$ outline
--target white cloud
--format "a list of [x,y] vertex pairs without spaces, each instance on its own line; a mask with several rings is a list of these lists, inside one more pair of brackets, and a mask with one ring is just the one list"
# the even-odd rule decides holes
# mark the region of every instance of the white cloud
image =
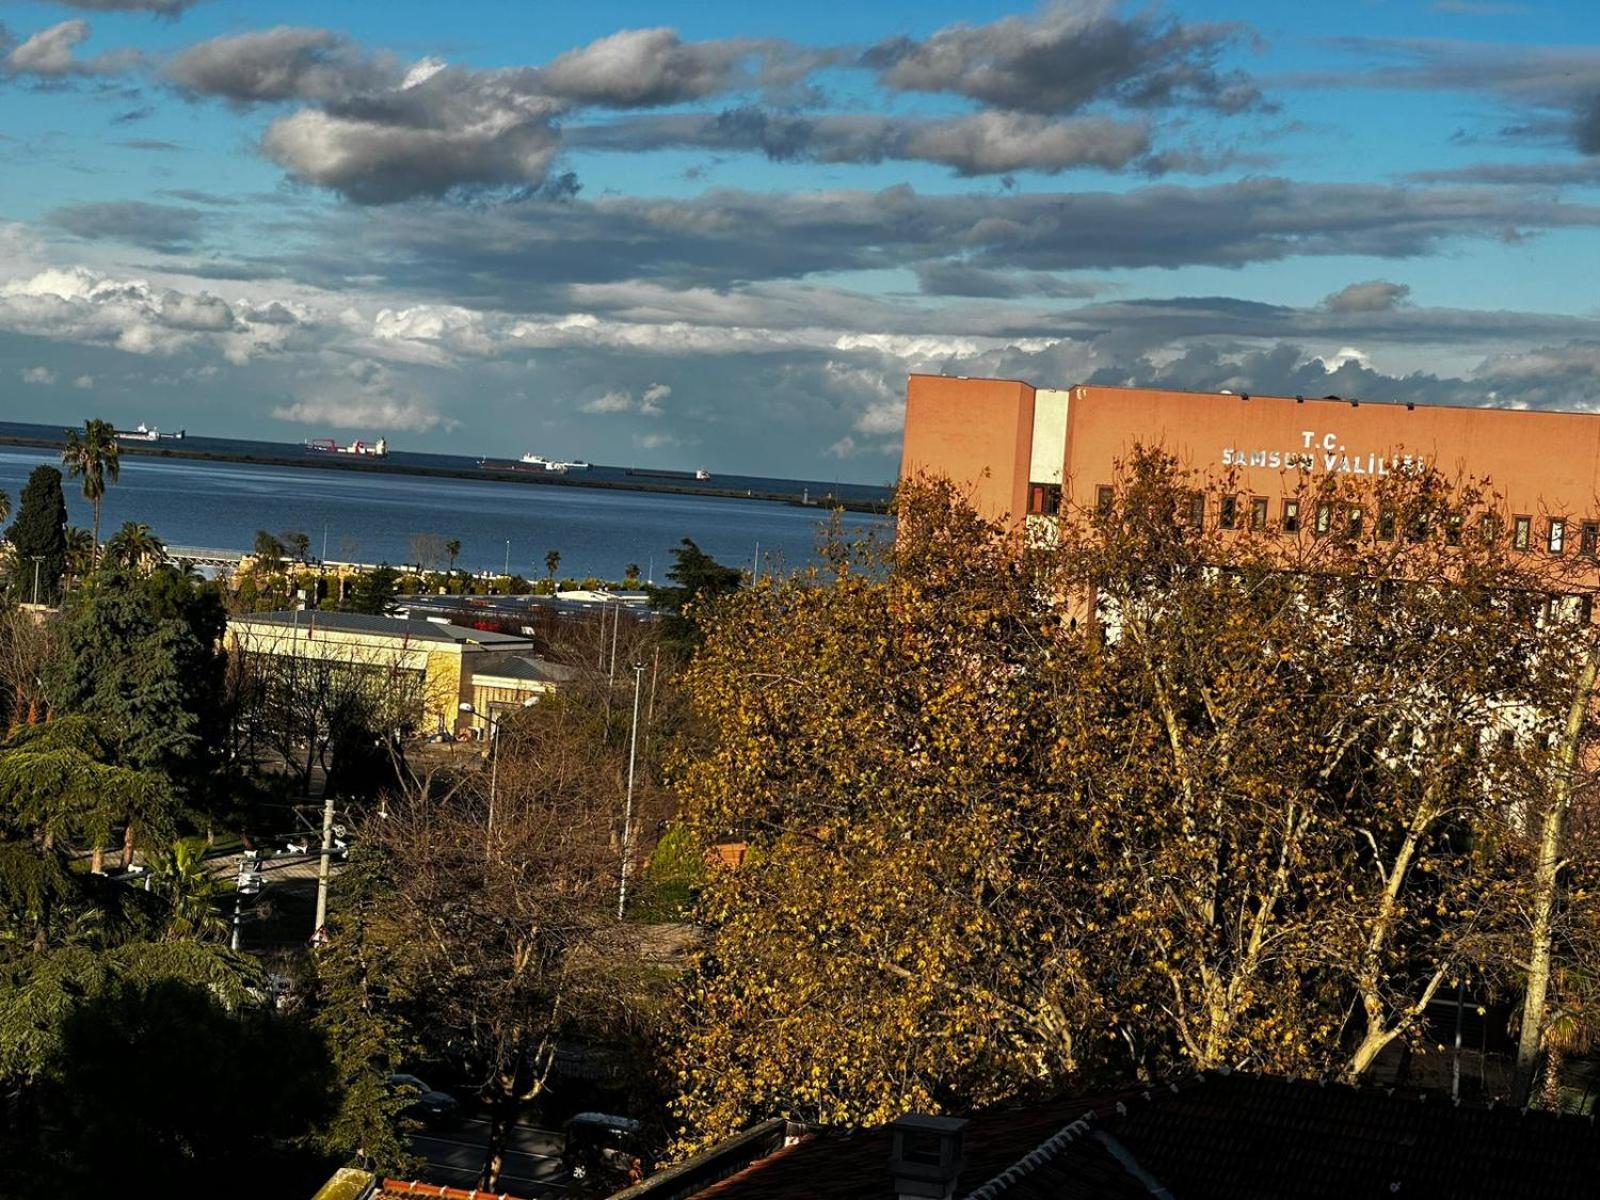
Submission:
[[53,385],[57,378],[56,373],[43,366],[38,366],[21,370],[20,375],[22,382],[32,385]]
[[83,374],[74,378],[72,382],[73,387],[83,390],[92,390],[96,384],[96,380],[94,376],[89,374]]
[[459,423],[437,411],[430,401],[415,399],[376,398],[364,396],[346,397],[328,395],[299,401],[274,408],[271,415],[278,420],[343,430],[358,429],[366,431],[374,438],[397,431],[422,433],[434,430],[455,428]]

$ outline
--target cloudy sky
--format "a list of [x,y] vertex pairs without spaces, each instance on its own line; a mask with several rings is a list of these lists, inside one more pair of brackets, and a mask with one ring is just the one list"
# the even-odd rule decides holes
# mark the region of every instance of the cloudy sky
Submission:
[[1165,3],[878,0],[871,4],[473,0],[0,0],[0,418],[53,421],[91,413],[234,437],[388,436],[396,447],[475,454],[535,451],[594,460],[881,483],[895,474],[906,373],[1020,376],[1044,386],[1093,381],[1463,403],[1600,408],[1600,6],[1589,0],[1175,0]]

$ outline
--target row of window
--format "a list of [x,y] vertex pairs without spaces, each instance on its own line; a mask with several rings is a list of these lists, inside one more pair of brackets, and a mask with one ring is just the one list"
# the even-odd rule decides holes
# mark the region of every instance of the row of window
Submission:
[[[1217,517],[1220,528],[1230,530],[1245,528],[1260,532],[1270,528],[1270,503],[1268,497],[1242,497],[1226,494],[1219,499]],[[1030,484],[1028,511],[1030,515],[1055,516],[1061,514],[1062,490],[1060,484]],[[1542,539],[1544,549],[1555,556],[1565,553],[1568,521],[1555,517],[1545,520]],[[1518,514],[1512,518],[1511,540],[1515,550],[1526,551],[1533,548],[1534,517]],[[1591,558],[1600,557],[1600,521],[1583,521],[1580,526],[1580,556]],[[1312,531],[1319,536],[1335,532],[1336,504],[1321,500],[1314,505]],[[1301,532],[1301,501],[1285,498],[1280,505],[1279,527],[1284,534]],[[1206,495],[1192,492],[1188,500],[1187,522],[1191,527],[1202,528],[1206,522]],[[1397,535],[1398,517],[1392,510],[1379,513],[1376,533],[1379,540],[1392,540]],[[1364,510],[1353,506],[1346,515],[1339,532],[1352,537],[1362,534]],[[1115,489],[1104,484],[1096,488],[1096,512],[1110,513],[1115,503]],[[1481,531],[1485,537],[1495,537],[1499,523],[1494,516],[1484,516]],[[1412,541],[1421,541],[1427,536],[1426,524],[1418,522],[1407,532]],[[1458,517],[1447,531],[1447,542],[1458,544],[1461,524]]]

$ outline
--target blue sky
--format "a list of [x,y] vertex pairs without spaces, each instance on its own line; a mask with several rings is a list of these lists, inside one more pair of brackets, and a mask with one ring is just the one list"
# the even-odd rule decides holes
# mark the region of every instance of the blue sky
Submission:
[[1600,6],[1574,1],[1372,0],[1330,4],[1045,2],[574,4],[161,0],[0,1],[0,415],[28,421],[91,413],[241,437],[378,436],[408,448],[499,454],[518,448],[590,459],[881,482],[895,474],[904,377],[912,371],[1353,395],[1437,402],[1594,407],[1600,343],[1592,280],[1600,215]]

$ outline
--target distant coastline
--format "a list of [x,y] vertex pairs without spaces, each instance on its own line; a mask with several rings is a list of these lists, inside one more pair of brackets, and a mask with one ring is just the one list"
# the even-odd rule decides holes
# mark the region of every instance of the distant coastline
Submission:
[[[121,453],[128,456],[193,460],[321,470],[359,471],[377,474],[503,482],[539,487],[550,486],[752,500],[854,512],[880,514],[886,511],[886,504],[849,498],[836,500],[787,491],[736,489],[695,482],[679,483],[644,477],[630,477],[625,481],[582,478],[555,472],[537,473],[507,469],[449,467],[399,463],[390,459],[378,460],[345,455],[276,455],[181,448],[170,444],[126,442],[119,445]],[[58,450],[65,445],[65,438],[19,435],[0,435],[0,446]]]

